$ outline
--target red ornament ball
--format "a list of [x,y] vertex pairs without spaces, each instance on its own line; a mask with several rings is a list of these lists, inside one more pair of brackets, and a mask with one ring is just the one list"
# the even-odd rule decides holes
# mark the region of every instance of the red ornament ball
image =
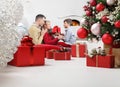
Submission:
[[92,6],[96,6],[97,3],[96,0],[90,0],[90,5]]
[[120,28],[120,20],[119,20],[115,22],[114,25],[116,28]]
[[112,45],[113,41],[113,36],[108,33],[107,33],[103,35],[102,38],[103,43],[108,45]]
[[105,23],[108,22],[109,18],[106,17],[108,16],[104,16],[101,18],[101,22]]
[[101,3],[99,3],[98,5],[97,3],[96,9],[98,12],[103,11],[105,9],[105,5]]
[[87,9],[86,14],[87,16],[91,16],[92,14],[92,12],[88,10]]
[[88,31],[84,28],[80,28],[77,32],[78,37],[82,39],[86,38],[88,35]]

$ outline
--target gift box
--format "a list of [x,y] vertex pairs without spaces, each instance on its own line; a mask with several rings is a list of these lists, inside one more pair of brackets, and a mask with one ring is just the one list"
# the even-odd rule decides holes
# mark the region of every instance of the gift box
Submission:
[[38,65],[44,65],[45,63],[45,58],[44,60],[45,56],[45,48],[41,46],[32,46],[34,47],[26,46],[19,46],[17,51],[14,55],[14,59],[10,62],[9,63],[10,65],[19,66],[19,67],[24,66],[32,66],[35,65],[33,66]]
[[56,50],[52,49],[54,50],[50,50],[46,52],[46,58],[51,59],[53,59],[53,55],[55,51],[56,53]]
[[96,56],[93,56],[92,58],[88,56],[86,56],[86,65],[89,66],[93,67],[97,66],[96,60]]
[[85,57],[87,57],[86,60],[86,64],[87,66],[96,67],[110,68],[114,68],[114,56],[108,55],[104,56],[98,55],[94,56],[92,58],[88,56]]
[[98,67],[110,68],[114,68],[114,64],[115,63],[114,59],[115,61],[114,56],[108,55],[106,56],[98,56]]
[[72,50],[71,51],[72,57],[85,57],[85,54],[87,49],[86,48],[86,44],[76,44],[72,45]]
[[55,60],[71,60],[71,53],[69,52],[54,52],[54,56],[53,54]]

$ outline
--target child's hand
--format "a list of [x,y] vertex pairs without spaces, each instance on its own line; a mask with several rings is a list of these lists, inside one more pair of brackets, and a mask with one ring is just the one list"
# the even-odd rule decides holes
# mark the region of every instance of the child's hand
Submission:
[[59,35],[58,38],[59,40],[60,38],[60,40],[64,38],[63,35]]

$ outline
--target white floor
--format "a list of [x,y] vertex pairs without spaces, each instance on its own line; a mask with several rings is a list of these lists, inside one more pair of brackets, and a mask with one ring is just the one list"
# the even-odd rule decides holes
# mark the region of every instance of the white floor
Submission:
[[4,71],[0,72],[0,87],[120,87],[120,69],[110,69],[102,68],[86,67],[85,60],[85,58],[74,58],[70,61],[58,61],[50,60],[46,59],[46,64],[45,66],[31,67],[18,67],[8,66]]

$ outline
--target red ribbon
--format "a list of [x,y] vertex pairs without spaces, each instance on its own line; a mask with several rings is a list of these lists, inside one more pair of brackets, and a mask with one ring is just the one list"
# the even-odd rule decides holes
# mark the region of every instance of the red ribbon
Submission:
[[32,41],[32,38],[28,36],[24,36],[21,41],[21,46],[33,46],[34,45]]

